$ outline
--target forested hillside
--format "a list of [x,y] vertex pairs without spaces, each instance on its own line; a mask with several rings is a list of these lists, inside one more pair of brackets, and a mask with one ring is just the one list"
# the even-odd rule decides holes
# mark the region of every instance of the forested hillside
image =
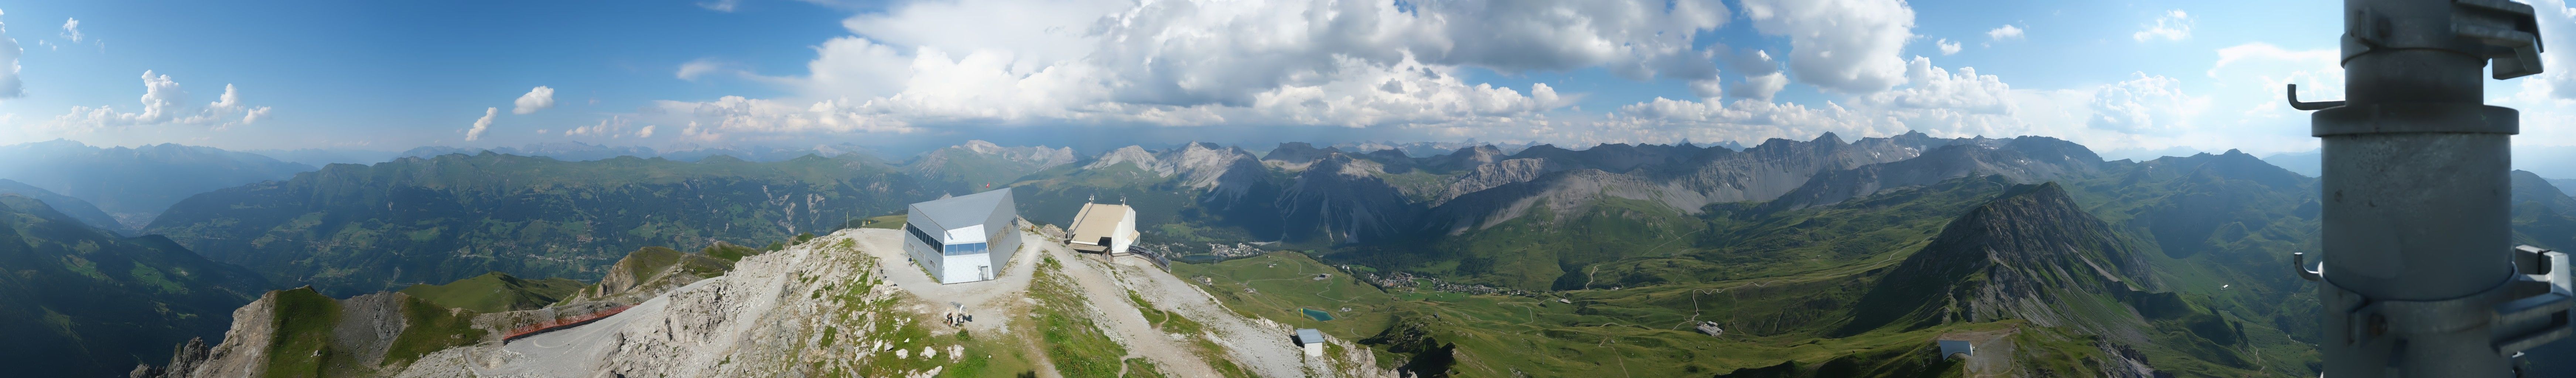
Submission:
[[164,359],[173,344],[195,337],[218,338],[225,332],[233,311],[269,288],[268,282],[240,267],[210,261],[162,236],[122,237],[80,222],[31,197],[0,193],[0,273],[0,318],[0,339],[0,365],[11,366],[9,376],[105,376],[122,373],[139,363]]

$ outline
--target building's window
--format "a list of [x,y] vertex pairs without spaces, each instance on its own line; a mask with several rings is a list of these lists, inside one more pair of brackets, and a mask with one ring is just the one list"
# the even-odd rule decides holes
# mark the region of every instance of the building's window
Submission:
[[941,242],[919,229],[910,224],[906,224],[904,228],[916,239],[922,242],[934,251],[944,251],[944,246]]
[[987,243],[979,242],[977,243],[962,243],[950,245],[943,251],[943,255],[963,255],[987,253],[989,248]]

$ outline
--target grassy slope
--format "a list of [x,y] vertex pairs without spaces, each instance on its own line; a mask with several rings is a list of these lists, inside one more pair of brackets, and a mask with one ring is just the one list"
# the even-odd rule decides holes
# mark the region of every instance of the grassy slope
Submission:
[[[1451,367],[1466,376],[1511,376],[1514,370],[1534,376],[1700,376],[1795,361],[1812,365],[1847,359],[1859,376],[1904,376],[1937,375],[1949,367],[1905,364],[1869,356],[1910,351],[1933,335],[1948,331],[1987,330],[2009,327],[2012,323],[1963,324],[1940,328],[1839,339],[1819,339],[1798,335],[1709,337],[1678,324],[1639,325],[1623,317],[1591,314],[1587,306],[1524,297],[1427,292],[1395,287],[1392,293],[1352,280],[1336,270],[1300,254],[1283,252],[1211,264],[1173,263],[1173,272],[1186,278],[1207,277],[1216,283],[1207,289],[1236,310],[1299,327],[1316,327],[1340,339],[1357,340],[1375,337],[1403,321],[1423,323],[1437,342],[1455,345],[1458,363]],[[1337,320],[1318,322],[1296,314],[1303,306],[1335,310]],[[1335,273],[1334,279],[1311,280],[1311,273]],[[1401,361],[1391,354],[1380,361]]]
[[346,317],[341,301],[320,294],[309,287],[271,292],[275,297],[272,343],[266,353],[269,360],[266,371],[259,373],[264,377],[326,377],[357,376],[396,371],[425,355],[439,350],[481,342],[488,332],[470,327],[476,311],[449,308],[415,298],[403,297],[398,312],[405,317],[405,326],[392,341],[380,365],[368,366],[361,362],[366,356],[358,356],[352,347],[335,343],[335,326]]
[[[1300,270],[1333,271],[1319,262],[1277,255],[1213,264],[1175,264],[1175,273],[1210,276],[1220,283],[1210,291],[1246,312],[1290,324],[1317,323],[1294,313],[1294,308],[1361,304],[1324,328],[1342,337],[1365,337],[1403,322],[1425,322],[1440,341],[1457,343],[1459,371],[1479,376],[1508,376],[1515,370],[1543,377],[1624,367],[1637,376],[1699,375],[1793,362],[1797,376],[1867,365],[1858,375],[1906,376],[1952,374],[1934,366],[1889,366],[1880,364],[1942,332],[2021,326],[2016,319],[1995,323],[1944,323],[1868,331],[1841,338],[1827,336],[1884,268],[1910,255],[1956,215],[1999,194],[2002,184],[1980,179],[1895,190],[1826,207],[1767,213],[1755,204],[1718,204],[1696,219],[1674,220],[1615,205],[1573,218],[1541,213],[1536,219],[1569,219],[1562,223],[1526,222],[1467,234],[1432,258],[1409,261],[1339,252],[1332,258],[1375,265],[1393,259],[1397,269],[1477,283],[1529,287],[1554,274],[1584,278],[1562,294],[1574,304],[1507,296],[1478,296],[1389,288],[1384,302],[1327,300],[1314,294],[1331,282],[1280,280]],[[2190,246],[2162,247],[2148,239],[2153,269],[2181,291],[2166,295],[2185,310],[2143,320],[2148,345],[2135,347],[2153,366],[2186,376],[2303,374],[2315,354],[2293,335],[2304,321],[2278,305],[2300,298],[2296,285],[2259,276],[2264,255],[2303,245],[2298,210],[2297,181],[2285,186],[2221,172],[2194,175],[2200,162],[2170,162],[2162,168],[2122,167],[2147,173],[2137,181],[2117,174],[2069,185],[2079,202],[2129,234],[2168,235],[2202,231]],[[2089,375],[2107,358],[2092,337],[2064,329],[2035,329],[2014,336],[2054,351],[2017,357],[2022,369]],[[2079,301],[2066,305],[2087,317],[2124,318],[2137,303],[2108,293],[2062,293]],[[2220,199],[2241,210],[2219,225],[2136,208],[2191,209]],[[1718,321],[1731,331],[1727,338],[1712,338],[1690,331],[1694,321]],[[1687,247],[1629,246],[1641,241],[1681,239]],[[2177,194],[2214,191],[2226,186],[2235,189],[2210,199]],[[1475,270],[1482,255],[1494,255],[1494,267]],[[2258,218],[2278,222],[2230,226]],[[1560,261],[1559,267],[1531,266],[1546,260]],[[1521,255],[1535,256],[1517,264],[1504,262]],[[1621,342],[1644,346],[1626,351]]]
[[579,291],[585,284],[580,281],[562,278],[551,278],[539,280],[520,279],[501,272],[494,272],[441,285],[420,284],[405,288],[400,292],[447,307],[460,308],[482,312],[499,312],[542,308]]

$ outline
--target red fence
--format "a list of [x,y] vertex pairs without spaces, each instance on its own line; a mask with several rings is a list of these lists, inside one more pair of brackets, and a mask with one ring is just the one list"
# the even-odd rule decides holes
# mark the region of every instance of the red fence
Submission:
[[560,318],[519,327],[514,329],[503,338],[504,342],[512,341],[537,334],[588,324],[620,313],[635,306],[627,305],[608,309],[586,315]]

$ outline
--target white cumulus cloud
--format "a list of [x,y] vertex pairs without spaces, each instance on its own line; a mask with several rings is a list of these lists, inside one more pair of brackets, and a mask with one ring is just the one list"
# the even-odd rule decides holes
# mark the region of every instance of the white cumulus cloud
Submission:
[[[987,124],[1310,125],[1352,127],[1452,127],[1533,122],[1577,98],[1545,85],[1503,87],[1461,79],[1463,70],[1480,68],[1507,73],[1601,68],[1629,80],[1669,79],[1691,82],[1704,90],[1719,86],[1718,46],[1693,42],[1694,36],[1724,25],[1731,12],[1719,1],[1453,2],[1294,1],[1253,2],[1202,0],[1135,2],[1116,0],[1047,1],[963,0],[899,4],[883,11],[862,13],[841,22],[854,35],[823,41],[803,77],[752,76],[793,90],[793,95],[774,98],[728,96],[709,101],[662,101],[637,116],[685,126],[680,134],[688,138],[828,132],[912,132],[928,125]],[[723,71],[720,65],[692,62],[673,74],[685,80]]]
[[[214,130],[223,130],[234,125],[250,123],[264,117],[268,111],[266,107],[253,107],[246,104],[235,87],[227,83],[224,93],[214,102],[192,109],[187,106],[187,93],[172,77],[147,70],[141,77],[145,88],[144,94],[139,98],[140,110],[136,112],[120,112],[112,106],[74,106],[65,115],[57,116],[53,125],[66,129],[94,131],[109,128],[154,125],[176,125],[207,126]],[[252,117],[251,112],[258,112],[259,117]]]
[[1963,48],[1961,43],[1952,41],[1945,39],[1936,39],[1936,45],[1942,55],[1952,55],[1960,52]]
[[76,43],[81,42],[85,36],[79,28],[80,21],[75,18],[67,18],[67,20],[61,27],[64,31],[61,37]]
[[1995,41],[2016,40],[2025,38],[2026,32],[2024,29],[2014,25],[2007,24],[1990,30],[1986,32],[1990,42]]
[[2179,10],[2170,10],[2158,16],[2151,24],[2145,25],[2143,30],[2133,33],[2133,39],[2140,42],[2161,39],[2169,41],[2180,41],[2189,37],[2193,26],[2193,21],[2185,11]]
[[255,123],[259,120],[267,118],[271,108],[266,106],[248,109],[240,122],[242,124],[251,124]]
[[700,2],[694,4],[703,8],[720,12],[732,12],[736,10],[742,0],[716,0],[712,1]]
[[544,86],[538,86],[515,100],[513,114],[530,114],[540,110],[552,107],[556,103],[553,97],[554,89]]
[[484,115],[477,119],[467,131],[465,141],[475,141],[491,126],[498,114],[498,107],[489,107]]
[[647,125],[639,130],[636,134],[636,138],[648,138],[652,136],[657,126],[653,125]]
[[2207,104],[2207,100],[2184,93],[2179,79],[2140,72],[2132,74],[2132,79],[2103,87],[2096,91],[2088,104],[2095,114],[2086,121],[2089,127],[2131,134],[2168,135],[2191,131],[2194,126],[2194,116]]
[[1791,46],[1788,56],[1789,72],[1802,82],[1833,92],[1862,93],[1881,91],[1904,82],[1905,61],[1899,56],[1905,42],[1913,36],[1914,11],[1900,0],[1747,0],[1742,2],[1745,14],[1761,33],[1789,37]]
[[1947,69],[1932,66],[1929,58],[1917,57],[1908,63],[1909,87],[1874,94],[1866,98],[1875,103],[1910,109],[1946,109],[1981,114],[2008,114],[2011,107],[2005,97],[2012,89],[1995,75],[1979,75],[1973,67],[1958,68],[1956,75]]
[[582,126],[564,130],[563,135],[568,136],[608,136],[613,139],[624,136],[623,130],[631,124],[630,120],[621,116],[614,116],[602,120],[598,123],[590,126]]
[[694,81],[703,76],[712,73],[724,70],[725,68],[724,64],[710,59],[697,59],[682,64],[678,68],[674,75],[678,79]]
[[[0,68],[0,98],[15,98],[23,95],[23,83],[21,77],[21,68],[19,61],[25,52],[15,39],[7,35],[5,23],[0,23],[0,65],[6,65]],[[0,15],[5,15],[4,11]]]
[[1777,93],[1785,88],[1789,80],[1781,70],[1778,62],[1774,60],[1767,51],[1756,50],[1749,52],[1730,53],[1725,55],[1727,68],[1737,73],[1740,78],[1736,83],[1728,86],[1725,92],[1726,96],[1732,98],[1746,98],[1768,101]]

